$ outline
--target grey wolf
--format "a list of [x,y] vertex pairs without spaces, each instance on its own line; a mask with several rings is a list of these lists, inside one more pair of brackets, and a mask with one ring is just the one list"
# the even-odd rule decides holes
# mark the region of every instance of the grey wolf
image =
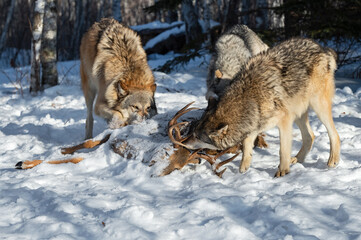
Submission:
[[94,112],[101,117],[108,121],[110,128],[118,128],[130,124],[140,122],[156,114],[157,112],[154,96],[156,86],[152,72],[147,62],[145,50],[142,47],[140,37],[132,30],[113,19],[105,18],[98,22],[94,23],[82,38],[80,49],[80,71],[82,87],[87,107],[86,132],[85,138],[92,138],[93,120],[93,105],[96,96]]

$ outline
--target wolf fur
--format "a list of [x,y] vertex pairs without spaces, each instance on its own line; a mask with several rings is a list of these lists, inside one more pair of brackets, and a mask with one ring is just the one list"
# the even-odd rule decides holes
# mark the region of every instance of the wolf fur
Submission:
[[263,51],[267,51],[268,46],[250,29],[245,25],[239,24],[234,26],[221,36],[220,36],[215,45],[215,53],[211,58],[207,80],[207,89],[206,98],[208,101],[217,100],[220,95],[239,71],[244,64],[252,57]]
[[108,121],[110,128],[118,128],[130,124],[139,122],[156,114],[157,112],[154,97],[156,86],[152,72],[147,62],[145,50],[142,47],[140,38],[134,31],[113,19],[105,18],[98,22],[94,23],[82,38],[80,49],[80,70],[82,87],[87,107],[86,132],[85,138],[92,138],[93,120],[93,104],[96,96],[97,96],[94,108],[95,113]]
[[[332,49],[323,47],[312,40],[298,38],[288,40],[270,49],[251,58],[226,90],[219,100],[216,106],[207,110],[195,126],[192,137],[185,144],[190,148],[195,149],[199,148],[226,149],[242,142],[243,148],[243,156],[239,171],[244,172],[250,167],[254,140],[258,134],[276,126],[279,128],[280,142],[280,163],[276,176],[282,176],[288,173],[291,162],[303,162],[306,155],[310,150],[314,140],[314,136],[308,120],[308,109],[312,108],[327,129],[330,141],[330,155],[328,161],[328,167],[334,167],[338,164],[340,156],[340,140],[333,121],[331,108],[334,91],[334,72],[337,68],[336,61],[336,54]],[[303,144],[297,155],[291,159],[292,136],[292,127],[294,120],[301,131]]]

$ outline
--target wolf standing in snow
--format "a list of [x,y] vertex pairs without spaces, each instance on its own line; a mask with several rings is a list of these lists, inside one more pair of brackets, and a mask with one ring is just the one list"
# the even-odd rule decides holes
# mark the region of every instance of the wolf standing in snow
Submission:
[[[280,144],[280,162],[276,176],[283,176],[289,172],[291,162],[303,162],[313,143],[314,136],[308,120],[308,109],[312,108],[327,129],[330,141],[330,155],[328,161],[328,167],[334,167],[338,164],[340,157],[340,140],[332,118],[332,100],[334,93],[334,72],[337,68],[336,61],[336,54],[332,49],[323,47],[312,40],[308,39],[295,38],[284,42],[270,49],[251,58],[240,73],[236,76],[214,107],[208,109],[194,127],[192,136],[183,144],[190,149],[206,148],[215,149],[225,149],[243,143],[243,156],[239,171],[244,172],[250,167],[254,140],[258,134],[276,126],[279,128]],[[294,121],[300,129],[303,143],[301,149],[295,157],[291,159],[292,135],[292,126]]]
[[222,35],[217,41],[215,45],[215,53],[211,58],[207,80],[207,89],[206,98],[208,101],[217,100],[224,90],[230,83],[234,76],[240,71],[242,66],[252,57],[263,51],[267,50],[268,46],[262,42],[262,40],[250,29],[244,25],[239,24],[234,26]]
[[134,31],[113,19],[104,18],[99,22],[95,23],[82,38],[80,49],[80,70],[82,87],[87,107],[86,132],[85,138],[91,138],[93,126],[93,105],[96,95],[97,97],[94,109],[95,113],[108,121],[110,128],[118,128],[130,124],[139,122],[156,114],[157,113],[154,97],[156,86],[152,72],[147,62],[145,50],[142,47],[140,38]]

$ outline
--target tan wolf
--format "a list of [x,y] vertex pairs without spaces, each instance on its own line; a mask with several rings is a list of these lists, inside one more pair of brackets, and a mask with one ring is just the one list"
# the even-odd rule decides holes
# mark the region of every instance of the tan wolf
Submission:
[[[195,125],[192,131],[192,137],[184,143],[185,147],[192,149],[206,148],[213,149],[226,149],[242,142],[243,154],[239,172],[244,172],[250,167],[254,140],[258,134],[276,126],[279,128],[280,142],[280,162],[276,176],[283,176],[289,172],[291,162],[303,162],[306,155],[310,150],[314,140],[314,136],[308,120],[308,109],[312,108],[327,129],[330,141],[330,155],[328,161],[328,167],[334,167],[338,164],[340,156],[340,140],[332,118],[332,100],[334,93],[334,72],[337,68],[336,61],[336,54],[332,49],[324,47],[309,39],[296,38],[285,41],[270,49],[251,58],[224,93],[215,107],[207,109],[201,118]],[[292,127],[294,120],[300,129],[303,143],[302,147],[296,156],[291,159],[292,136]]]
[[95,113],[108,121],[110,128],[118,128],[130,124],[139,122],[156,114],[157,112],[154,96],[156,86],[152,72],[147,62],[145,50],[142,47],[140,37],[132,30],[113,19],[104,18],[99,22],[94,23],[82,38],[80,49],[80,70],[82,86],[87,108],[86,131],[85,138],[91,138],[93,126],[93,104],[96,96],[97,96],[94,108]]
[[263,51],[267,51],[268,47],[254,32],[245,25],[237,24],[220,36],[215,45],[215,53],[212,57],[210,63],[207,80],[207,89],[206,98],[208,101],[217,100],[224,90],[230,83],[236,74],[240,71],[242,66],[252,57]]

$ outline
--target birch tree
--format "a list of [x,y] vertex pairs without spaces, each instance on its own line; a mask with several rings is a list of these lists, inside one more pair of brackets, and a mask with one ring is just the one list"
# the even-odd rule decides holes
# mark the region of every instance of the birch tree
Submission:
[[10,23],[11,22],[14,11],[15,6],[16,2],[16,0],[11,0],[11,1],[7,14],[6,20],[3,28],[2,33],[0,37],[0,54],[1,54],[5,47],[6,43],[6,37]]
[[53,86],[58,84],[57,61],[57,50],[56,52],[57,44],[57,11],[56,0],[46,0],[45,12],[44,17],[44,25],[42,41],[41,61],[42,67],[42,86]]
[[32,48],[31,55],[32,53],[31,59],[31,63],[30,86],[30,92],[35,96],[40,89],[40,59],[41,41],[41,37],[43,29],[43,20],[45,4],[45,0],[37,0],[35,1],[34,10],[34,15],[32,29],[32,43],[31,50]]
[[182,13],[184,20],[185,24],[186,42],[187,44],[194,43],[195,43],[195,41],[199,40],[202,35],[202,30],[200,24],[199,25],[197,14],[191,0],[183,0],[182,3]]

